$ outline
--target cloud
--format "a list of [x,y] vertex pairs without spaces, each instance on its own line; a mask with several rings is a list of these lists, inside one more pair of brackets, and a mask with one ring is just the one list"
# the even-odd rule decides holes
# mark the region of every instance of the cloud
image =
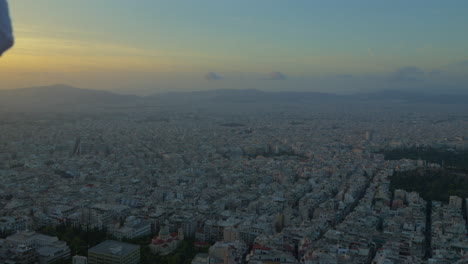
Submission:
[[351,74],[342,74],[335,76],[340,79],[346,79],[351,78],[354,76]]
[[465,61],[461,61],[457,64],[460,66],[468,66],[468,60],[463,60]]
[[205,79],[208,80],[220,80],[223,78],[216,73],[214,72],[209,72],[205,74]]
[[431,76],[432,77],[439,76],[445,72],[439,69],[434,69],[428,73],[430,77]]
[[394,73],[391,74],[390,79],[390,80],[400,82],[415,82],[423,80],[426,74],[423,70],[417,67],[411,66],[407,66],[405,67],[401,67],[396,69]]
[[267,77],[266,80],[287,80],[288,76],[280,72],[270,72]]
[[466,72],[468,69],[468,59],[466,59],[464,60],[458,61],[445,65],[445,67],[448,72],[455,73],[459,73],[466,74]]

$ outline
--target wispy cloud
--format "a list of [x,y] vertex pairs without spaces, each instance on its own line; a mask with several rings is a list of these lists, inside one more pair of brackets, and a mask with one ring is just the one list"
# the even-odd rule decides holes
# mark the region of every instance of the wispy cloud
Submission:
[[425,72],[421,69],[417,67],[411,66],[404,66],[406,67],[401,67],[396,69],[394,73],[391,74],[390,79],[390,80],[400,82],[414,82],[423,80],[425,76]]
[[342,79],[348,79],[353,77],[353,75],[351,74],[339,74],[341,75],[337,75],[336,77]]
[[270,72],[267,77],[266,80],[286,80],[288,79],[287,75],[283,74],[285,73],[279,72]]
[[464,61],[460,61],[458,64],[458,65],[463,66],[468,66],[468,60],[462,60]]
[[209,72],[207,73],[206,73],[204,77],[205,77],[206,80],[220,80],[223,78],[216,73],[214,72]]

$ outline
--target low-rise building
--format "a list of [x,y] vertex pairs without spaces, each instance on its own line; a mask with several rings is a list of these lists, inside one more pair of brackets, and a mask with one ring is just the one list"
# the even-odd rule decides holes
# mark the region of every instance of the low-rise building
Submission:
[[151,250],[154,254],[166,255],[170,253],[176,249],[180,242],[184,239],[183,230],[181,229],[180,228],[178,233],[172,232],[174,233],[169,233],[169,228],[166,226],[161,229],[158,236],[152,239],[152,241],[150,245],[149,246]]
[[129,264],[140,264],[140,246],[132,244],[120,242],[118,241],[108,240],[93,247],[88,250],[88,264],[108,264],[112,263]]
[[64,241],[60,241],[57,237],[50,236],[38,233],[34,231],[22,231],[17,233],[6,238],[7,243],[8,243],[19,248],[32,248],[36,251],[38,260],[40,264],[44,264],[51,263],[55,261],[69,259],[70,257],[70,249]]

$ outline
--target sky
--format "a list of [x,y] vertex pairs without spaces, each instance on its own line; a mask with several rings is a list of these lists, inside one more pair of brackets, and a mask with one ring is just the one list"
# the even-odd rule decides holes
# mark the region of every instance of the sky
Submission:
[[181,91],[215,89],[245,89],[315,91],[343,93],[389,89],[403,89],[439,92],[468,92],[468,0],[352,0],[134,0],[9,0],[16,46],[0,58],[0,89],[8,89],[62,83],[84,88],[111,90],[124,93],[147,94],[166,91]]

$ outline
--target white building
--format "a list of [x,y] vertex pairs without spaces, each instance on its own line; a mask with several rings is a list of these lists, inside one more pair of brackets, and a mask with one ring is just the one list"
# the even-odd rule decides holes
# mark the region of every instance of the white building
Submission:
[[74,256],[72,260],[74,261],[71,263],[76,264],[88,264],[88,262],[87,257],[83,256]]
[[9,243],[15,246],[25,245],[34,248],[37,253],[40,264],[45,264],[53,262],[58,260],[70,258],[70,249],[64,241],[61,241],[56,237],[49,236],[37,233],[33,231],[22,231],[10,236],[6,238],[7,243]]
[[28,230],[31,226],[31,219],[27,217],[20,217],[6,216],[2,216],[4,217],[0,217],[0,232],[5,233],[14,233],[18,231]]
[[151,223],[138,218],[133,217],[135,216],[131,216],[126,219],[124,226],[123,226],[113,231],[113,234],[116,238],[120,239],[125,238],[131,239],[149,235],[151,234]]
[[461,210],[462,206],[462,198],[455,196],[450,196],[449,199],[449,206],[452,208],[459,210]]

